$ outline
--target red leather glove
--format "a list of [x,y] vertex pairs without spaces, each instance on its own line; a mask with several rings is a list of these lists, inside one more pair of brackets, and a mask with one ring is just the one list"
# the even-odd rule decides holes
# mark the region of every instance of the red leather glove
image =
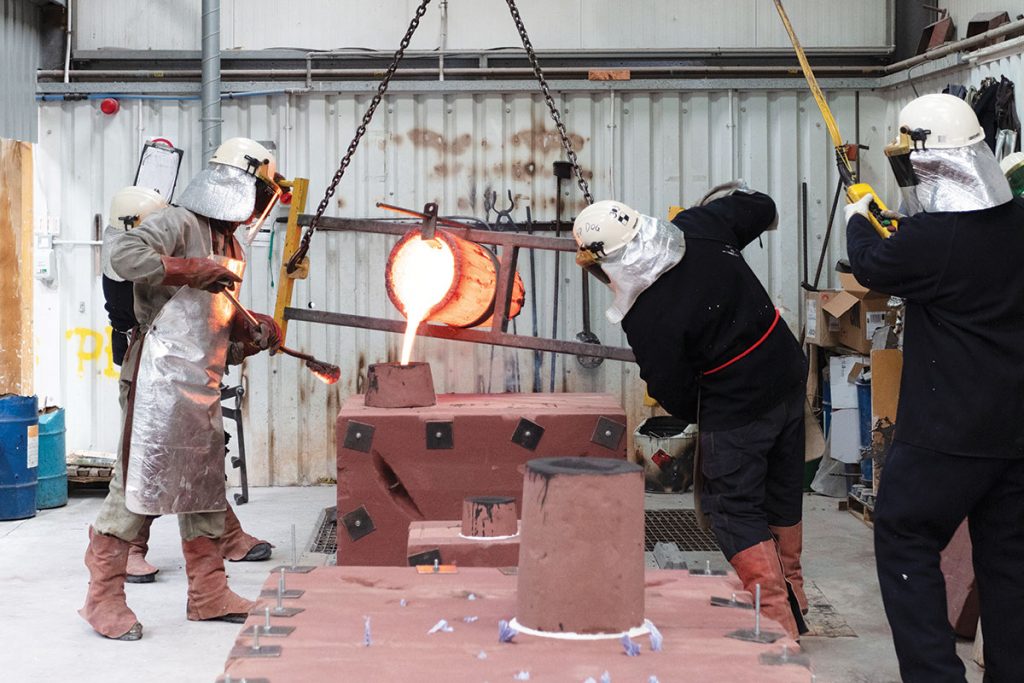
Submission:
[[226,268],[209,259],[203,258],[185,258],[166,256],[161,256],[165,272],[161,284],[171,286],[187,286],[212,292],[218,293],[243,280]]
[[276,351],[282,342],[282,330],[274,318],[267,315],[250,311],[251,314],[259,321],[260,325],[258,329],[251,330],[254,345],[261,350],[267,350]]

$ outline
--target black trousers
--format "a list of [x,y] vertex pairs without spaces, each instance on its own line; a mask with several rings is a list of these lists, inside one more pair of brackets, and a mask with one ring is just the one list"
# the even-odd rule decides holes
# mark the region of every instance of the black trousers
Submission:
[[768,526],[793,526],[802,520],[802,496],[805,447],[804,418],[805,389],[801,386],[786,400],[747,424],[730,430],[700,432],[701,470],[704,477],[701,500],[704,511],[710,515],[713,530],[726,558],[730,560],[739,552],[772,538]]
[[1018,683],[1024,680],[1024,460],[960,457],[896,442],[887,456],[875,511],[875,547],[879,580],[885,609],[892,632],[904,683],[964,683],[965,669],[955,650],[955,634],[948,621],[945,585],[940,569],[940,554],[964,518],[968,519],[983,627],[986,683]]

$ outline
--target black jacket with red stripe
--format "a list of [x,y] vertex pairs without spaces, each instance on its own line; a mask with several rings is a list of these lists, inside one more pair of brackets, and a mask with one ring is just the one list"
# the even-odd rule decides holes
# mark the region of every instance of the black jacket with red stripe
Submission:
[[700,427],[707,431],[725,430],[743,426],[780,403],[805,383],[805,362],[801,347],[782,319],[762,343],[746,356],[718,372],[701,377],[701,373],[719,367],[751,347],[771,328],[776,312],[772,300],[740,252],[772,224],[777,214],[774,202],[766,194],[738,192],[705,205],[683,211],[672,221],[685,235],[686,247],[683,259],[640,295],[621,323],[650,393],[671,415],[697,423],[698,385],[700,389]]

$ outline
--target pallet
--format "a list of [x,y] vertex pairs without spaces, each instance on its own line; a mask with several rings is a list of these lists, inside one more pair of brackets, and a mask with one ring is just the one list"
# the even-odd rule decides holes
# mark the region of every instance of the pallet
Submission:
[[69,465],[67,471],[67,475],[69,483],[79,484],[108,483],[112,477],[112,467],[89,467]]
[[873,504],[867,503],[851,493],[845,502],[839,504],[845,506],[850,513],[865,523],[869,528],[873,528],[874,508]]

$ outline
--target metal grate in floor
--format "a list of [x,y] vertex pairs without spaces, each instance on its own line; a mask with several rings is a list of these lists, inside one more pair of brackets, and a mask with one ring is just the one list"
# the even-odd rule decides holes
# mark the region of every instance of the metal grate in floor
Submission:
[[321,553],[330,555],[337,553],[337,542],[336,538],[337,526],[337,511],[336,507],[329,507],[322,510],[309,545],[308,552],[315,553]]
[[701,530],[697,524],[695,513],[692,509],[669,509],[665,510],[645,510],[645,551],[653,551],[657,542],[675,543],[681,552],[699,552],[703,551],[714,552],[720,551],[720,547],[712,533]]

